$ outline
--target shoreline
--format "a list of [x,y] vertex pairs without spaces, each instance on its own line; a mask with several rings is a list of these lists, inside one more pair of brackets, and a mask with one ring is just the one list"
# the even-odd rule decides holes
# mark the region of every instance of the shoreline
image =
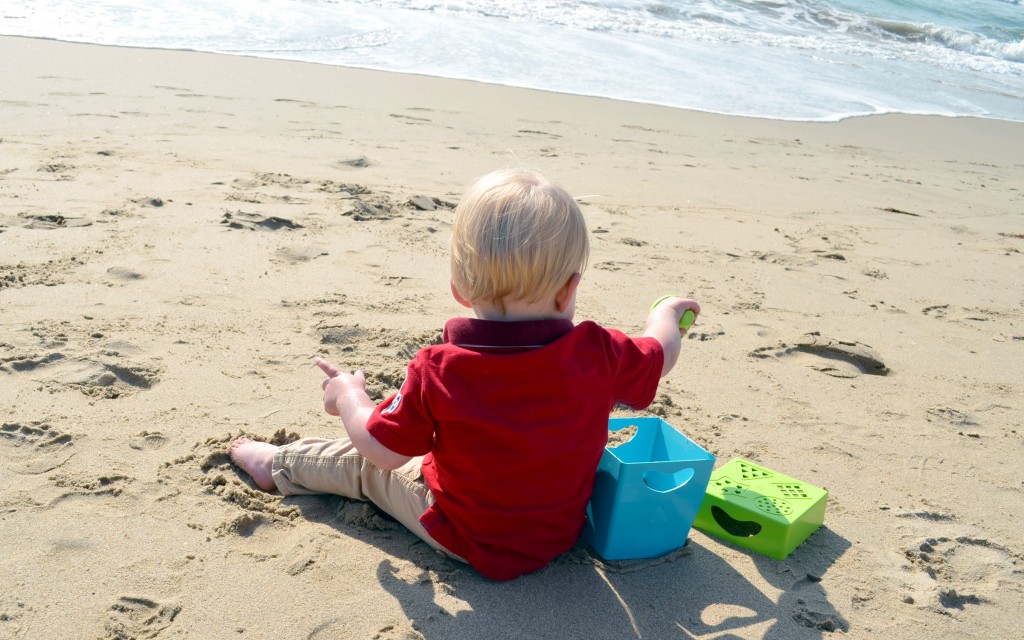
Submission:
[[382,73],[388,73],[507,87],[513,89],[528,91],[537,91],[584,98],[601,99],[731,117],[798,123],[831,123],[858,118],[889,115],[928,116],[955,118],[975,118],[1009,122],[1024,122],[1024,117],[1013,118],[993,115],[968,114],[932,111],[905,111],[893,110],[853,113],[833,113],[816,118],[802,118],[735,113],[662,102],[637,100],[621,97],[584,93],[562,92],[557,89],[524,85],[495,83],[491,81],[454,76],[434,75],[416,71],[409,71],[370,66],[350,65],[267,55],[251,52],[213,51],[186,48],[180,49],[146,47],[142,45],[128,45],[69,40],[38,36],[0,35],[4,38],[32,39],[81,45],[143,50],[192,53],[238,57],[259,60],[279,61]]
[[[0,382],[3,386],[0,510],[10,588],[0,596],[0,637],[276,637],[481,638],[510,627],[537,638],[746,638],[917,637],[1016,638],[1015,612],[1024,607],[1024,538],[1006,515],[1019,511],[1024,430],[1017,405],[1024,394],[1024,303],[1020,289],[1024,236],[1024,123],[967,117],[881,115],[824,123],[754,119],[462,81],[261,58],[0,37]],[[536,167],[579,198],[590,225],[593,254],[579,293],[577,317],[638,334],[650,302],[669,291],[697,297],[704,310],[647,415],[661,416],[724,463],[738,456],[830,491],[824,526],[784,561],[772,560],[693,530],[683,551],[651,561],[604,563],[581,544],[543,570],[502,586],[438,557],[372,508],[335,497],[278,497],[254,490],[228,461],[225,448],[234,436],[332,436],[342,427],[322,413],[316,355],[367,372],[370,394],[381,400],[400,383],[408,356],[462,311],[448,294],[447,251],[450,206],[476,176],[512,163]],[[886,365],[882,376],[847,351],[821,348],[820,337],[866,350]]]
[[[894,137],[900,138],[899,154],[908,161],[944,168],[933,160],[936,153],[944,156],[943,162],[1017,163],[1020,155],[1012,141],[1024,130],[1024,123],[973,117],[919,116],[899,114],[877,115],[832,122],[788,121],[725,115],[602,98],[593,98],[475,82],[317,64],[196,52],[70,44],[61,41],[3,37],[2,41],[17,46],[10,59],[44,45],[91,48],[95,58],[123,61],[122,68],[131,71],[130,81],[143,85],[148,70],[131,63],[140,57],[158,61],[181,61],[180,65],[166,69],[166,91],[195,78],[210,95],[226,100],[241,95],[278,103],[262,105],[267,118],[291,101],[323,101],[336,110],[404,110],[373,121],[395,139],[395,120],[416,124],[416,113],[433,109],[448,114],[460,113],[462,130],[471,134],[493,127],[486,115],[462,107],[475,101],[516,102],[514,113],[523,130],[513,129],[514,121],[499,129],[509,160],[545,162],[542,149],[535,158],[521,158],[523,137],[557,136],[525,127],[547,123],[550,108],[567,114],[586,108],[587,120],[572,127],[577,133],[584,125],[592,129],[592,135],[619,135],[608,143],[635,133],[634,145],[657,154],[660,134],[670,135],[670,144],[694,142],[696,151],[688,156],[698,162],[676,162],[670,169],[698,174],[696,182],[716,178],[703,170],[719,168],[700,153],[711,147],[725,159],[743,163],[747,154],[741,143],[763,137],[773,140],[788,138],[787,145],[814,145],[813,149],[785,154],[791,171],[806,171],[816,166],[798,160],[843,145],[866,154],[889,146]],[[258,86],[263,69],[273,69],[279,85],[275,88]],[[629,185],[628,181],[607,173],[586,183]],[[735,148],[724,146],[704,132],[726,132]],[[355,92],[330,89],[335,77],[358,88]],[[726,202],[727,206],[758,210],[757,201]],[[685,191],[667,189],[677,202],[687,200]],[[580,193],[603,193],[588,184],[574,190]],[[208,60],[214,73],[195,74]],[[119,81],[100,77],[94,81],[118,87]],[[837,171],[829,177],[840,183],[848,177]],[[732,190],[723,183],[712,191],[721,194]],[[763,188],[777,187],[774,176]],[[576,178],[571,168],[563,183]],[[786,208],[800,208],[801,204],[785,203]],[[875,206],[901,208],[889,202]],[[150,87],[146,97],[159,94]],[[22,78],[27,84],[40,79]],[[627,169],[636,176],[640,168]],[[456,180],[450,188],[462,188]],[[461,153],[452,160],[462,162]],[[789,184],[803,187],[798,180]]]

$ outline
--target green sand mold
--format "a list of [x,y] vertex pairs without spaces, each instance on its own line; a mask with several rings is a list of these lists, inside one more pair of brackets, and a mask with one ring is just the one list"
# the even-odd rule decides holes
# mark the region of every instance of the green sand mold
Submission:
[[712,473],[705,496],[692,527],[735,544],[778,560],[784,559],[823,524],[828,492],[822,489],[760,466],[741,458],[735,458]]

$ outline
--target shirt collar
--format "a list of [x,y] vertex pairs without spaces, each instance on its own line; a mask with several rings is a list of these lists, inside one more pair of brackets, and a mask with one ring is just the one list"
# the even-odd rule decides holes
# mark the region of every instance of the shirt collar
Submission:
[[443,336],[444,342],[470,349],[520,350],[543,346],[559,338],[572,330],[574,326],[571,320],[563,319],[530,320],[526,321],[505,321],[483,320],[474,318],[458,317],[449,320],[445,325]]

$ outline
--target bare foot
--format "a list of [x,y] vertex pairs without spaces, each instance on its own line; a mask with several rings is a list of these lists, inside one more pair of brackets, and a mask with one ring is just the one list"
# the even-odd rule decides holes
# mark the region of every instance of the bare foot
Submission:
[[242,437],[233,442],[229,447],[228,452],[231,459],[237,466],[250,475],[255,483],[261,488],[267,491],[274,491],[276,487],[271,474],[273,459],[279,447],[265,442],[256,441]]

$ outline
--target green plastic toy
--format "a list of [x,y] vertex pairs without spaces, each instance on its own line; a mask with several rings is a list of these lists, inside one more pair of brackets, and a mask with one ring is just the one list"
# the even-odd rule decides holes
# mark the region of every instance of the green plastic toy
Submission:
[[[696,318],[695,313],[691,310],[687,309],[683,314],[679,322],[679,327],[684,330],[688,330],[693,324]],[[659,297],[651,306],[649,310],[652,310],[662,301],[670,297],[682,297],[680,296],[675,296],[672,294]]]
[[703,501],[692,527],[743,547],[782,561],[823,524],[828,492],[824,490],[740,458],[735,458],[713,472]]

